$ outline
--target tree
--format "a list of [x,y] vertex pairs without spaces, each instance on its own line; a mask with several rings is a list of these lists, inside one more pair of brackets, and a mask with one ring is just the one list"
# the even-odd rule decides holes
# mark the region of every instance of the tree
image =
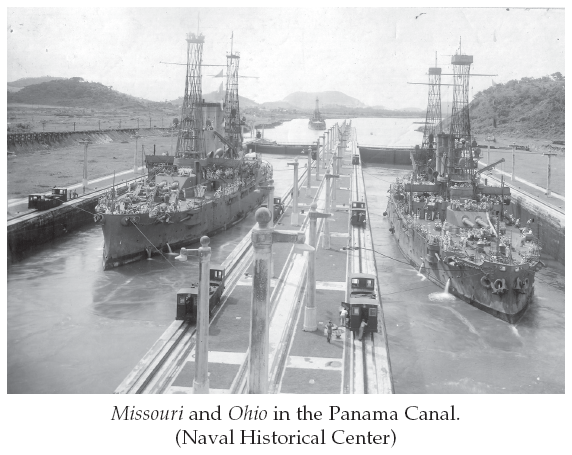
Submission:
[[174,127],[176,128],[177,127],[179,122],[178,118],[173,118],[173,122],[172,122]]
[[565,81],[565,77],[559,72],[557,72],[552,74],[551,73],[551,77],[556,81]]

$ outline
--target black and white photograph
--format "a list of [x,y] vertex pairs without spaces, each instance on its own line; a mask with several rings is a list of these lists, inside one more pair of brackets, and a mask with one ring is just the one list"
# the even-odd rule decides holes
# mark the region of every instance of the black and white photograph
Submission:
[[[564,8],[486,7],[354,7],[322,4],[317,8],[231,7],[8,7],[7,21],[7,394],[212,394],[331,395],[337,395],[404,394],[509,395],[565,394],[565,15]],[[440,418],[452,419],[449,403],[439,411]],[[119,408],[117,417],[127,418],[128,409]]]

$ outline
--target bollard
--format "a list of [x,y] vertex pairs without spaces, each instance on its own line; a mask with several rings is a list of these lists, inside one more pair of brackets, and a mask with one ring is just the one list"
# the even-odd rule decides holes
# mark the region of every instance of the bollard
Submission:
[[[339,178],[339,175],[332,174],[328,171],[325,176],[326,180],[326,190],[325,213],[329,214],[332,212],[330,199],[331,179],[334,178]],[[330,249],[330,239],[329,224],[329,220],[327,219],[324,224],[323,230],[324,228],[323,245],[323,249]]]
[[314,248],[314,251],[309,251],[308,254],[307,279],[307,301],[305,309],[303,331],[316,331],[317,329],[316,309],[315,305],[316,295],[315,262],[317,243],[317,219],[331,217],[331,214],[327,213],[322,213],[317,211],[317,203],[313,202],[310,207],[310,210],[308,214],[310,220],[309,227],[309,245]]
[[88,182],[87,160],[87,155],[88,145],[92,142],[85,140],[83,141],[79,141],[80,144],[84,144],[84,153],[83,174],[83,182],[82,180],[83,188],[83,193],[85,194]]
[[292,208],[291,224],[295,226],[298,225],[298,195],[299,191],[298,184],[298,167],[299,165],[297,156],[292,163],[286,163],[289,165],[293,165],[294,169],[293,197]]
[[551,191],[550,187],[551,179],[551,156],[553,156],[558,155],[555,153],[544,153],[542,154],[548,157],[547,168],[547,184],[546,193],[544,193],[548,196],[551,196]]
[[[258,224],[252,229],[251,237],[254,253],[253,282],[251,306],[251,320],[250,343],[248,370],[248,394],[264,394],[268,392],[269,322],[269,311],[270,283],[268,269],[272,254],[272,244],[277,243],[287,243],[302,244],[306,241],[304,232],[288,231],[277,231],[268,226],[270,215],[268,209],[262,207],[256,211],[255,218]],[[307,245],[306,250],[311,249]]]
[[181,261],[186,261],[188,256],[198,256],[200,265],[199,270],[199,287],[198,292],[197,315],[196,343],[195,350],[195,377],[193,383],[193,394],[209,394],[208,365],[208,342],[209,320],[209,297],[210,275],[210,266],[211,248],[209,247],[210,239],[206,235],[200,238],[201,247],[197,249],[189,249],[181,248],[180,255],[174,259]]

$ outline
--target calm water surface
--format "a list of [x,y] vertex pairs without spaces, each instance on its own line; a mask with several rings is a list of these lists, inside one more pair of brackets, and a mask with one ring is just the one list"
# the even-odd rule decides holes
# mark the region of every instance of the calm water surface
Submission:
[[[196,261],[179,262],[168,256],[131,264],[105,272],[101,271],[102,236],[100,228],[94,225],[43,247],[34,255],[12,266],[8,271],[8,393],[111,393],[131,370],[173,320],[175,312],[175,291],[199,275]],[[364,169],[369,206],[377,259],[396,393],[564,393],[564,268],[552,262],[537,275],[535,302],[517,326],[508,325],[460,301],[439,298],[441,289],[425,280],[406,264],[388,230],[387,222],[382,213],[386,205],[388,184],[407,171],[368,164]],[[421,135],[416,131],[418,119],[360,119],[351,121],[357,129],[359,143],[366,145],[411,145],[419,142]],[[307,119],[298,119],[264,132],[266,138],[284,142],[313,142],[323,133],[307,129]],[[212,239],[213,261],[221,263],[254,224],[252,214],[248,220]],[[292,180],[286,164],[290,157],[269,156],[265,158],[273,163],[278,196]],[[336,120],[326,120],[329,128]]]

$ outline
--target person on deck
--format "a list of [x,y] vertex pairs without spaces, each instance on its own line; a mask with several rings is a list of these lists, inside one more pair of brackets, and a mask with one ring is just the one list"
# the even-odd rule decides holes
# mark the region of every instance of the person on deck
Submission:
[[334,326],[331,320],[330,319],[327,325],[326,324],[327,342],[330,343],[333,329],[333,325]]

